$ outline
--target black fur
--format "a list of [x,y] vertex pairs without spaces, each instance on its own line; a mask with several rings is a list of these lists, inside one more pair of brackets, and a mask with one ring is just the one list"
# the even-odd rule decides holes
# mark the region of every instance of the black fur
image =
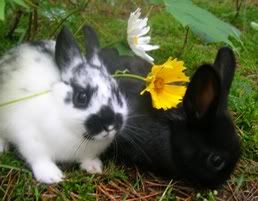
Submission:
[[58,66],[61,71],[61,72],[65,72],[67,69],[72,67],[71,64],[72,63],[74,59],[79,59],[83,60],[81,55],[80,50],[72,34],[68,29],[67,27],[63,27],[63,28],[58,35],[56,40],[55,55],[55,59]]
[[[2,60],[0,62],[0,71],[3,71],[3,74],[5,70],[5,66],[6,66],[12,63],[12,62],[16,62],[19,52],[15,49],[11,49],[3,58],[1,58]],[[8,68],[8,72],[15,71],[20,68],[18,66],[10,65],[10,68]]]
[[121,93],[118,87],[113,85],[112,87],[111,85],[111,91],[113,98],[115,98],[120,106],[123,106],[123,103],[121,97]]
[[67,92],[66,96],[64,100],[65,103],[70,104],[72,102],[73,98],[72,92]]
[[[165,111],[161,110],[157,110],[152,107],[150,95],[139,96],[139,92],[145,87],[144,83],[129,79],[124,78],[119,80],[120,87],[127,95],[130,111],[129,118],[124,130],[116,139],[116,143],[113,143],[106,155],[110,158],[116,157],[119,162],[130,164],[135,164],[144,169],[152,171],[162,176],[169,178],[176,178],[187,182],[195,187],[210,188],[218,187],[228,179],[234,168],[240,156],[240,143],[235,131],[234,126],[226,107],[228,93],[233,77],[235,69],[235,60],[232,50],[228,48],[223,48],[219,50],[216,60],[213,65],[204,65],[199,68],[191,79],[182,103],[177,109],[172,109]],[[150,65],[146,63],[138,58],[120,57],[116,51],[106,49],[102,51],[104,63],[108,66],[111,73],[117,70],[122,70],[126,68],[133,73],[137,73],[145,76],[149,70]]]
[[[54,55],[54,54],[53,50],[50,49],[45,41],[41,40],[42,41],[35,41],[29,42],[29,45],[34,47],[38,49],[36,50],[38,50],[44,54],[48,55],[50,55],[48,56],[52,58]],[[39,59],[41,58],[37,58],[35,59]]]
[[86,56],[89,61],[95,53],[96,54],[99,48],[99,42],[96,32],[89,26],[84,26],[83,30],[84,36],[87,40],[84,41],[86,41],[85,45],[87,54],[87,56]]
[[89,118],[85,123],[85,124],[89,131],[90,132],[86,134],[93,136],[99,134],[101,131],[106,130],[104,131],[109,131],[109,126],[114,125],[114,127],[117,131],[118,130],[121,128],[122,124],[122,118],[121,114],[115,114],[113,110],[108,106],[103,106],[99,112],[95,114],[90,116]]

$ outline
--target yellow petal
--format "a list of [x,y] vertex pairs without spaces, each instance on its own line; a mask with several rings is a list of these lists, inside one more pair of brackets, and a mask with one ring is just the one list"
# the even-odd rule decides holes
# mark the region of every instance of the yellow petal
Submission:
[[183,61],[177,61],[177,59],[172,60],[170,57],[164,64],[158,65],[153,65],[151,72],[146,78],[146,87],[141,93],[141,95],[147,91],[151,94],[153,106],[158,109],[162,108],[165,110],[176,106],[182,99],[184,95],[186,90],[186,86],[171,85],[171,83],[176,82],[188,82],[189,78],[184,74],[183,70],[185,69]]
[[183,62],[175,61],[176,59],[173,60],[169,59],[165,64],[161,65],[154,65],[151,72],[151,75],[154,75],[158,77],[162,77],[164,79],[165,83],[176,82],[180,81],[181,82],[188,82],[189,80],[189,78],[185,75],[183,71],[186,68],[183,66]]
[[185,93],[186,89],[186,87],[182,86],[165,86],[164,90],[162,92],[158,93],[155,91],[151,91],[151,95],[152,99],[153,107],[159,109],[163,108],[164,110],[169,109],[173,107],[176,107],[178,103],[180,103]]

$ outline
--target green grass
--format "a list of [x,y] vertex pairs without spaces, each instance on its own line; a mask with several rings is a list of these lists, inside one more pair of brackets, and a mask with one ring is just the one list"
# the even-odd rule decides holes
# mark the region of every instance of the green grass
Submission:
[[[169,185],[169,181],[163,181],[147,173],[139,173],[138,170],[115,166],[112,162],[105,164],[105,171],[103,175],[89,175],[79,170],[78,166],[62,167],[66,175],[66,181],[56,185],[43,185],[36,182],[25,163],[17,157],[13,151],[0,156],[0,199],[9,200],[108,200],[119,196],[125,200],[132,196],[139,196],[154,195],[144,199],[149,200],[176,200],[176,196],[180,198],[196,200],[228,200],[232,199],[243,200],[254,198],[255,194],[254,189],[258,175],[257,167],[258,159],[258,60],[258,31],[251,30],[250,21],[258,21],[258,7],[254,5],[253,1],[245,1],[238,18],[235,18],[234,0],[215,1],[201,0],[193,0],[200,6],[212,12],[223,20],[231,23],[242,31],[242,40],[245,48],[240,48],[237,58],[237,70],[231,90],[229,104],[240,138],[241,136],[243,156],[233,176],[224,187],[217,192],[197,192],[174,182]],[[86,8],[76,12],[64,22],[72,28],[78,40],[84,41],[80,29],[85,24],[89,24],[97,30],[102,46],[111,46],[126,38],[126,23],[130,12],[138,6],[143,7],[143,13],[149,13],[153,44],[160,44],[161,48],[151,53],[157,63],[163,62],[170,56],[184,60],[188,69],[187,73],[191,75],[200,64],[213,61],[217,50],[222,44],[205,44],[196,36],[190,32],[188,37],[188,41],[184,49],[185,30],[173,17],[166,13],[159,7],[151,7],[144,1],[139,0],[131,1],[115,1],[115,6],[102,2],[113,2],[96,0],[91,2]],[[46,3],[38,9],[42,12],[55,7],[56,16],[62,8],[65,13],[51,21],[39,13],[38,29],[32,39],[38,39],[49,38],[55,35],[61,22],[61,17],[65,16],[74,9],[76,9],[76,5],[72,4],[67,0],[52,4]],[[21,39],[26,39],[21,35],[28,29],[28,13],[25,13],[18,27],[20,32],[14,34],[13,38],[4,38],[10,27],[11,14],[4,23],[0,22],[0,56],[9,48],[16,46]]]

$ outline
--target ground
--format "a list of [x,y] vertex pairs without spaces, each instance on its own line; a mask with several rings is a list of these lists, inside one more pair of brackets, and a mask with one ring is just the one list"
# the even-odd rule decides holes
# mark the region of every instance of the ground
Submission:
[[[201,191],[192,189],[177,181],[166,181],[146,172],[139,172],[137,168],[132,168],[117,166],[110,162],[105,162],[104,175],[91,175],[79,170],[78,166],[63,166],[67,178],[64,182],[54,185],[43,185],[36,182],[26,165],[13,151],[0,155],[0,199],[5,200],[128,200],[186,200],[218,200],[251,201],[258,200],[258,92],[258,31],[253,30],[250,25],[251,20],[258,22],[258,0],[243,0],[238,15],[236,11],[236,0],[222,0],[218,1],[200,0],[193,0],[196,4],[212,12],[221,19],[234,25],[242,32],[241,38],[245,47],[238,48],[237,63],[237,71],[230,94],[229,107],[235,122],[237,130],[242,142],[242,157],[233,175],[222,188],[212,191]],[[0,56],[8,49],[16,45],[23,40],[49,39],[54,37],[63,23],[67,24],[73,31],[78,40],[82,40],[81,27],[85,24],[89,24],[95,28],[100,37],[102,46],[111,46],[126,38],[126,23],[130,12],[139,7],[149,16],[153,43],[161,45],[160,50],[151,53],[157,63],[164,62],[169,56],[176,57],[186,62],[188,76],[192,74],[201,63],[212,62],[218,48],[225,44],[205,44],[195,35],[190,31],[187,42],[184,46],[186,31],[172,16],[166,13],[161,6],[150,6],[147,1],[139,0],[130,1],[126,0],[119,1],[113,0],[102,1],[98,0],[86,1],[85,7],[78,5],[79,0],[53,1],[45,1],[38,6],[37,12],[30,13],[24,10],[15,33],[9,33],[18,11],[13,12],[9,9],[7,13],[7,18],[5,22],[0,22]],[[55,16],[50,19],[51,13]]]

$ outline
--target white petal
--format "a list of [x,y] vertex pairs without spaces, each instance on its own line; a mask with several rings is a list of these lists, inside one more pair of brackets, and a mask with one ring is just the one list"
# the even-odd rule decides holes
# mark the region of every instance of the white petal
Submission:
[[150,27],[148,25],[148,19],[147,17],[143,18],[140,18],[141,13],[141,9],[137,8],[134,12],[131,13],[129,19],[128,18],[127,33],[127,40],[130,47],[135,54],[140,57],[151,63],[153,63],[154,59],[145,52],[148,51],[154,50],[159,48],[159,46],[157,45],[151,45],[149,44],[151,39],[151,37],[147,35],[146,34],[150,31]]
[[147,36],[143,37],[139,37],[138,39],[138,43],[139,45],[144,44],[148,44],[150,42],[151,38],[150,36]]
[[143,57],[142,58],[148,62],[152,64],[153,64],[154,58],[145,53]]
[[148,18],[147,17],[143,19],[140,19],[136,20],[135,24],[133,25],[139,29],[142,29],[147,26]]
[[153,63],[154,59],[152,57],[145,53],[145,51],[141,49],[136,48],[132,48],[132,49],[136,55],[140,57],[150,63]]
[[142,31],[147,25],[147,20],[141,21],[143,20],[136,20],[135,23],[130,26],[127,27],[127,33],[130,34],[135,34]]
[[138,34],[139,37],[145,35],[149,32],[150,28],[148,25],[146,28],[145,26],[145,28],[141,30],[140,34]]
[[149,55],[144,52],[140,55],[137,55],[140,57],[150,63],[153,64],[154,59]]
[[158,45],[154,45],[145,44],[141,45],[141,48],[145,51],[149,51],[154,50],[159,48],[159,46]]
[[141,10],[142,9],[138,8],[135,10],[136,11],[131,13],[129,18],[128,21],[128,25],[129,27],[133,26],[133,25],[138,18],[139,18],[141,14]]

